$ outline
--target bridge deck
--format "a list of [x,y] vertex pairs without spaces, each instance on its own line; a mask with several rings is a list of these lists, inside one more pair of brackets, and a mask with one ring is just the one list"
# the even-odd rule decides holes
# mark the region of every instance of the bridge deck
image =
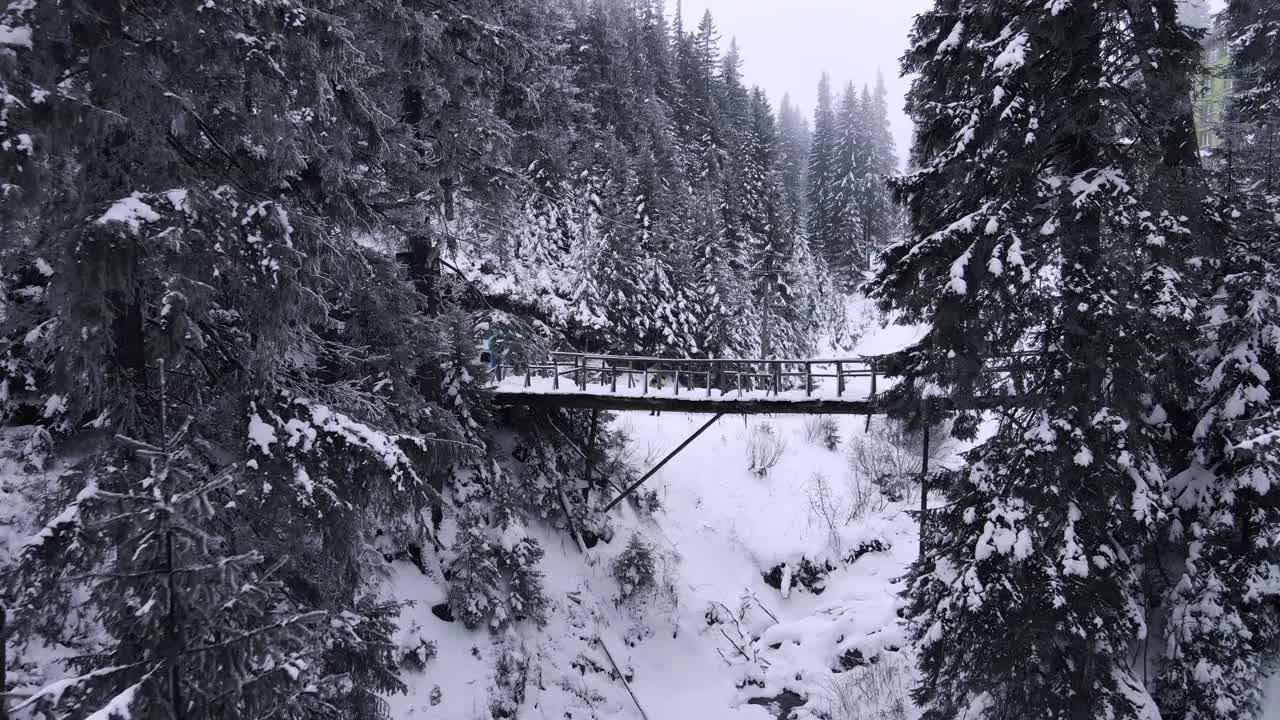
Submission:
[[[773,359],[722,360],[706,359],[672,359],[568,353],[553,353],[549,363],[516,366],[498,364],[494,399],[498,404],[540,407],[564,407],[609,410],[665,410],[673,412],[724,414],[839,414],[870,415],[886,413],[882,395],[897,382],[884,377],[877,357],[797,360]],[[991,363],[989,371],[1013,374],[1021,368],[1014,355]],[[1010,401],[1008,394],[972,400],[967,407],[995,407]]]

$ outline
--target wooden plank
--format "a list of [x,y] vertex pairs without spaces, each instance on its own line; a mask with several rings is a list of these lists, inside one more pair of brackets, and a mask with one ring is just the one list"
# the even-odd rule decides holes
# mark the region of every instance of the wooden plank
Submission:
[[494,395],[495,404],[506,406],[527,406],[537,408],[567,408],[613,410],[658,410],[691,413],[760,414],[848,414],[855,415],[880,414],[885,412],[874,403],[863,400],[810,398],[802,400],[787,400],[771,397],[744,399],[740,400],[732,396],[719,396],[711,398],[682,396],[678,397],[567,393],[532,393],[503,391]]
[[[614,394],[604,391],[598,394],[565,392],[553,393],[503,389],[494,393],[494,403],[503,406],[526,406],[536,408],[568,408],[614,410],[662,410],[674,412],[713,414],[816,414],[879,415],[888,412],[880,400],[818,397],[790,399],[768,396],[740,399],[730,396],[703,397],[699,396],[639,396]],[[959,405],[963,409],[991,409],[1027,405],[1032,399],[1007,396],[975,398]],[[930,405],[944,412],[957,409],[958,405],[948,398],[938,398],[930,400]]]

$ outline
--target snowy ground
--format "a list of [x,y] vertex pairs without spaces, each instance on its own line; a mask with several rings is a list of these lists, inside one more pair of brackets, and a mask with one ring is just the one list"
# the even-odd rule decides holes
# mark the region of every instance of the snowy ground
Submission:
[[[855,521],[835,539],[810,507],[816,473],[829,478],[835,504],[847,505],[849,464],[843,447],[833,452],[807,441],[801,417],[766,418],[786,446],[778,465],[762,478],[748,471],[746,445],[758,419],[726,418],[702,436],[650,481],[662,500],[662,510],[643,518],[622,504],[614,542],[599,544],[584,556],[566,537],[541,535],[548,552],[544,565],[553,606],[549,627],[541,632],[526,628],[513,637],[490,638],[438,620],[427,609],[443,600],[444,587],[404,562],[395,566],[397,597],[420,600],[405,619],[421,626],[420,636],[438,643],[438,656],[423,673],[410,676],[411,693],[391,699],[394,718],[486,718],[495,657],[514,644],[533,657],[540,675],[518,717],[641,717],[622,683],[581,667],[609,668],[608,658],[593,641],[597,633],[631,681],[631,689],[650,718],[771,718],[766,708],[746,703],[751,697],[775,697],[782,691],[837,696],[838,688],[829,688],[842,657],[855,651],[866,659],[905,645],[897,618],[896,579],[916,555],[915,523],[902,504],[887,504]],[[637,604],[615,604],[619,589],[608,569],[632,532],[640,532],[661,551],[668,590]],[[638,458],[658,458],[705,421],[700,415],[621,413],[618,422],[631,437]],[[796,564],[802,559],[836,559],[820,596],[795,585],[787,594],[767,584],[761,574],[783,563]],[[867,539],[878,539],[888,549],[868,553],[846,566],[837,557]],[[747,598],[749,611],[736,623],[708,624],[709,607],[725,616],[737,614]],[[862,419],[844,418],[839,430],[843,440],[865,431]],[[900,682],[906,688],[910,663],[904,650]],[[734,644],[760,656],[764,663],[748,662]],[[441,687],[438,706],[430,700],[435,685]]]

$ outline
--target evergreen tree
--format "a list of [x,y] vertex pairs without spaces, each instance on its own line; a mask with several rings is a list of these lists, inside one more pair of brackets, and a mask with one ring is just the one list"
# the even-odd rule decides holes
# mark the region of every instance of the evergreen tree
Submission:
[[1280,86],[1267,90],[1268,49],[1253,33],[1265,26],[1265,8],[1251,3],[1231,3],[1221,21],[1230,32],[1248,28],[1245,35],[1233,35],[1231,74],[1237,81],[1227,106],[1216,193],[1208,208],[1214,225],[1226,228],[1223,241],[1210,258],[1217,280],[1203,326],[1199,403],[1190,468],[1176,476],[1170,487],[1177,505],[1168,540],[1179,552],[1167,596],[1166,649],[1160,681],[1162,711],[1183,718],[1256,717],[1262,709],[1261,686],[1276,641],[1277,547],[1280,542],[1280,479],[1272,436],[1276,430],[1270,380],[1280,371],[1276,349],[1280,331],[1276,279],[1279,198],[1271,181],[1268,128]]
[[853,192],[860,235],[857,244],[861,258],[856,266],[865,271],[871,271],[875,256],[892,242],[897,232],[897,214],[889,187],[889,181],[896,171],[897,165],[893,139],[889,125],[886,89],[881,75],[877,74],[877,82],[873,95],[864,87],[860,104],[865,141],[863,173],[854,180]]
[[[15,638],[61,643],[80,653],[84,692],[64,693],[56,714],[83,714],[101,708],[196,716],[367,717],[380,713],[377,694],[400,689],[389,648],[394,608],[375,602],[377,576],[364,538],[387,526],[415,538],[427,534],[422,513],[443,501],[432,479],[469,448],[451,415],[439,412],[442,338],[430,317],[441,310],[429,216],[452,214],[458,188],[492,198],[506,129],[493,108],[525,57],[519,39],[502,36],[500,16],[488,3],[424,13],[394,3],[341,3],[162,7],[156,4],[16,4],[5,9],[4,27],[25,37],[1,57],[8,92],[23,99],[5,113],[3,134],[23,141],[5,205],[4,245],[38,272],[21,283],[41,291],[0,321],[3,384],[23,390],[2,400],[5,421],[39,422],[54,452],[74,446],[82,466],[50,486],[47,534],[23,559],[23,607],[16,615]],[[89,610],[114,650],[97,655],[62,612],[84,590],[93,599]],[[356,242],[371,229],[411,246],[416,286],[376,242]],[[168,406],[194,419],[171,437],[157,420]],[[403,78],[416,77],[440,92],[427,96]],[[469,127],[484,142],[439,129]],[[133,657],[120,673],[104,669]]]
[[1274,125],[1280,113],[1280,9],[1273,3],[1262,0],[1230,0],[1223,15],[1224,40],[1232,50],[1232,62],[1231,73],[1234,84],[1231,102],[1240,119],[1249,122]]
[[836,118],[837,134],[831,165],[833,183],[828,206],[830,217],[829,235],[826,240],[826,256],[829,268],[848,287],[856,284],[856,274],[865,253],[860,241],[864,234],[865,219],[860,212],[859,194],[870,171],[868,164],[869,139],[866,124],[867,114],[852,83],[848,83],[843,92]]
[[808,155],[808,168],[806,185],[807,203],[807,228],[811,245],[827,263],[830,268],[839,259],[831,253],[837,242],[837,232],[831,208],[836,187],[835,163],[837,147],[839,140],[837,118],[833,108],[829,77],[824,72],[819,81],[817,101],[814,117],[812,139]]
[[[919,128],[913,158],[920,169],[896,185],[912,216],[912,238],[889,249],[871,291],[884,307],[931,328],[902,358],[913,382],[933,382],[958,400],[989,392],[1008,392],[1024,399],[1001,420],[994,436],[970,452],[949,493],[952,502],[928,526],[928,552],[914,567],[908,590],[924,676],[914,695],[928,718],[1149,717],[1157,713],[1149,690],[1131,668],[1129,649],[1146,635],[1143,559],[1166,513],[1168,418],[1187,398],[1162,386],[1163,368],[1185,366],[1192,316],[1179,258],[1188,256],[1190,230],[1169,200],[1161,133],[1172,126],[1173,106],[1157,102],[1168,78],[1128,73],[1147,54],[1159,54],[1172,72],[1188,72],[1187,31],[1174,23],[1154,40],[1135,32],[1134,13],[1162,11],[1172,3],[1077,2],[1036,5],[945,0],[918,18],[903,70],[919,74],[907,102]],[[1011,378],[982,371],[991,356],[1025,349],[1037,351],[1033,366]]]
[[784,95],[779,108],[779,165],[787,206],[787,226],[793,235],[804,231],[803,219],[807,209],[806,186],[806,174],[810,141],[810,133],[807,121],[799,109],[792,104],[788,95]]

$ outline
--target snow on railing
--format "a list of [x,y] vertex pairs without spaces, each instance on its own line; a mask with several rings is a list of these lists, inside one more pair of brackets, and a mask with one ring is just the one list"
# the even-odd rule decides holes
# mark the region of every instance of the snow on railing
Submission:
[[[494,369],[499,391],[519,392],[523,389],[538,392],[679,396],[767,396],[812,397],[817,393],[824,397],[874,400],[894,383],[886,378],[884,370],[886,359],[873,356],[805,359],[765,358],[724,359],[720,358],[670,358],[566,352],[551,352],[547,361],[516,364],[497,362]],[[988,360],[986,370],[1006,374],[1019,386],[1017,375],[1027,367],[1017,360],[1034,353],[1017,353]]]

